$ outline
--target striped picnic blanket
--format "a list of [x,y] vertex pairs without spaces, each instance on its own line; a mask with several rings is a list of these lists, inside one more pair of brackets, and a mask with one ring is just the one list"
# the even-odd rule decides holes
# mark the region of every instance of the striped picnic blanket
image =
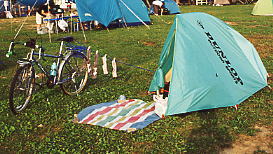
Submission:
[[129,132],[134,131],[138,129],[141,129],[154,122],[155,121],[160,119],[160,117],[156,115],[154,111],[155,107],[153,102],[151,102],[147,103],[141,100],[137,99],[132,99],[128,100],[123,101],[125,102],[119,103],[116,101],[105,103],[90,106],[82,110],[77,116],[77,123],[96,125],[112,129],[128,131]]

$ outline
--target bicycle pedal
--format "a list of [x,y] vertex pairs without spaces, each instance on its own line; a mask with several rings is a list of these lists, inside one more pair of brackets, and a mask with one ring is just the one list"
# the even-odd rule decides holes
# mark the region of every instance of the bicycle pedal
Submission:
[[53,88],[54,86],[54,77],[52,76],[51,75],[47,82],[47,87],[49,88]]
[[47,86],[49,88],[53,88],[54,86],[53,81],[52,83],[48,83]]

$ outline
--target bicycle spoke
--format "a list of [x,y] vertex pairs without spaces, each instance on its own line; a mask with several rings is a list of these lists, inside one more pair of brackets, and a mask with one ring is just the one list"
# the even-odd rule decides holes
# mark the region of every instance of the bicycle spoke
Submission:
[[61,86],[65,93],[71,95],[73,95],[79,93],[83,88],[86,83],[88,74],[87,69],[87,63],[87,59],[83,56],[79,54],[74,54],[76,55],[71,55],[67,60],[64,65],[61,74],[61,82],[63,83]]
[[34,70],[32,70],[32,66],[30,65],[25,65],[23,66],[18,68],[15,75],[11,85],[10,92],[9,102],[11,110],[16,114],[17,113],[22,111],[26,107],[30,100],[32,95],[32,92],[34,88]]

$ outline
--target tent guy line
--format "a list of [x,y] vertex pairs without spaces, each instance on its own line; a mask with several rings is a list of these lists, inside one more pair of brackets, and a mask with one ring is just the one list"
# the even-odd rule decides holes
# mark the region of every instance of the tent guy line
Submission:
[[141,19],[126,5],[123,0],[120,0],[129,11],[140,21],[149,29],[151,28]]
[[38,0],[36,0],[34,4],[31,9],[26,18],[21,25],[15,36],[13,40],[15,40],[19,34],[22,28],[30,15],[33,10],[33,9],[36,4]]
[[[154,72],[152,73],[156,72],[150,69],[145,68],[138,66],[133,65],[128,63],[117,60],[114,60],[118,63],[119,63],[129,66],[139,69],[151,72]],[[107,56],[107,59],[112,61],[114,58]],[[104,57],[100,55],[102,54],[100,54],[98,55],[101,57]],[[106,55],[108,54],[104,54],[104,56]]]

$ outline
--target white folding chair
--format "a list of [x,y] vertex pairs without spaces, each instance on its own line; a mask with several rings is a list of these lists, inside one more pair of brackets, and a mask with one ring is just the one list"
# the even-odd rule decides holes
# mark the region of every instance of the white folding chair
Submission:
[[208,4],[208,0],[196,0],[196,5],[203,5],[203,4],[207,5]]

